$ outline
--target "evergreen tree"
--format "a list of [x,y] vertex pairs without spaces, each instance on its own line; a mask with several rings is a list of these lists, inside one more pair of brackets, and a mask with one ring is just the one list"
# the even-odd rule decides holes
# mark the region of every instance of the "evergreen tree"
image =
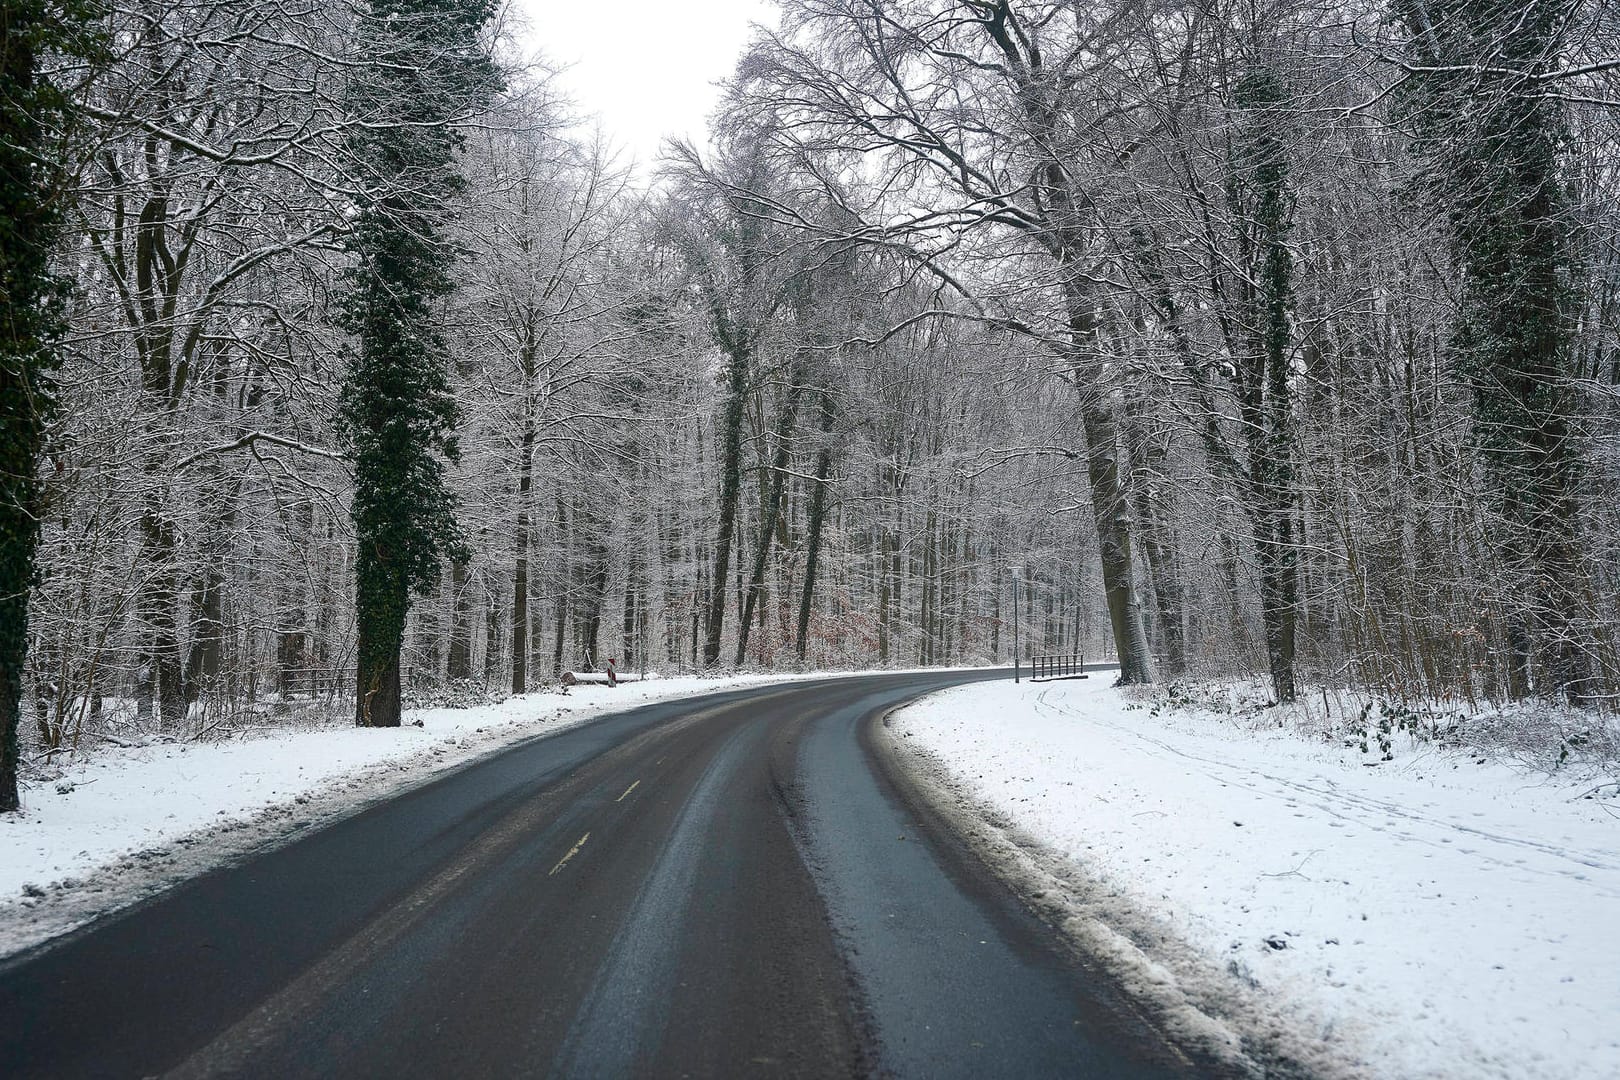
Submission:
[[436,583],[441,555],[465,559],[444,464],[457,459],[457,409],[436,305],[454,290],[457,253],[444,235],[456,196],[465,189],[455,158],[462,140],[458,122],[484,106],[501,87],[499,72],[482,47],[481,32],[495,11],[491,0],[373,0],[360,25],[365,62],[350,94],[359,121],[348,141],[363,187],[347,248],[357,261],[347,276],[342,308],[345,327],[359,338],[346,379],[342,409],[356,475],[352,512],[356,533],[357,674],[356,723],[362,726],[397,726],[400,721],[400,652],[411,593],[424,593]]
[[86,52],[88,13],[84,7],[54,5],[42,0],[8,0],[0,6],[0,811],[18,810],[18,735],[23,670],[27,652],[28,601],[35,574],[35,557],[39,534],[37,465],[52,404],[50,373],[55,365],[54,342],[62,327],[62,283],[52,276],[48,260],[61,228],[59,137],[68,106],[62,91],[39,73],[40,56],[53,52]]

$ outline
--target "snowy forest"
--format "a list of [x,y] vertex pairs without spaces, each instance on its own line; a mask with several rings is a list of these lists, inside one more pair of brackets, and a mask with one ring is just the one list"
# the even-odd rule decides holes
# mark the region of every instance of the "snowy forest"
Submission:
[[1620,685],[1620,22],[1603,0],[1094,0],[782,0],[778,26],[758,27],[725,88],[708,146],[672,142],[642,176],[562,98],[544,61],[520,55],[509,14],[484,0],[4,0],[0,109],[0,405],[5,768],[15,797],[16,756],[151,731],[190,739],[307,711],[389,725],[408,702],[535,690],[567,671],[874,668],[1011,662],[1015,589],[1022,652],[1118,661],[1125,683],[1256,672],[1281,702],[1320,686],[1351,686],[1401,702],[1500,703],[1539,696],[1606,710]]

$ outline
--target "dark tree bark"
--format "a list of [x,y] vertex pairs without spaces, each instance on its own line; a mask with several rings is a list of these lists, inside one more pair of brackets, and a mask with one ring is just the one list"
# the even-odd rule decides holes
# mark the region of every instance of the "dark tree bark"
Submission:
[[1136,588],[1130,508],[1119,464],[1119,439],[1115,412],[1096,384],[1101,361],[1096,311],[1084,286],[1076,280],[1066,288],[1072,354],[1071,363],[1081,393],[1080,411],[1085,444],[1085,459],[1095,527],[1099,543],[1101,574],[1120,670],[1121,684],[1149,683],[1152,679],[1148,646]]
[[572,561],[573,580],[569,598],[569,612],[573,633],[574,663],[580,670],[595,671],[601,664],[600,640],[603,610],[610,567],[610,557],[605,537],[608,526],[602,511],[588,496],[574,500],[569,510],[574,554]]
[[451,619],[450,638],[447,657],[447,676],[451,682],[473,678],[473,635],[470,580],[465,562],[455,561],[451,568]]
[[[317,692],[314,672],[307,671],[314,663],[311,627],[311,588],[305,583],[319,580],[319,570],[308,575],[289,575],[277,583],[276,639],[277,688],[284,702],[299,692],[307,692],[312,698]],[[313,500],[305,496],[294,504],[285,526],[300,546],[309,549],[315,540],[315,510]]]
[[501,631],[502,621],[498,592],[493,581],[489,581],[485,590],[486,604],[484,621],[485,645],[483,679],[487,687],[498,686],[501,681],[502,637]]
[[918,615],[918,624],[921,631],[919,645],[919,665],[926,667],[935,664],[938,584],[938,515],[930,501],[930,508],[925,517],[920,579],[920,609]]
[[620,669],[625,672],[630,671],[635,665],[641,646],[639,639],[640,613],[640,601],[638,591],[638,561],[633,554],[627,561],[621,632],[621,654],[618,658]]
[[1047,68],[1045,59],[1009,4],[987,4],[979,26],[1005,60],[1005,74],[1016,86],[1023,117],[1042,156],[1031,173],[1031,194],[1037,217],[1026,225],[1061,273],[1068,334],[1063,344],[1079,395],[1087,471],[1105,595],[1120,666],[1119,681],[1125,685],[1152,681],[1150,657],[1136,586],[1129,498],[1120,473],[1117,423],[1107,393],[1094,286],[1090,194],[1079,188],[1072,172],[1056,151],[1068,143],[1066,107],[1059,82]]
[[608,573],[607,552],[598,545],[593,545],[588,562],[583,566],[579,601],[575,609],[576,648],[582,670],[594,671],[601,663],[600,638],[603,604],[605,596]]
[[223,667],[225,637],[223,592],[224,588],[223,574],[219,566],[210,560],[201,572],[193,587],[193,604],[194,616],[191,642],[185,665],[184,686],[188,701],[195,702],[201,698],[205,690],[213,686]]
[[206,526],[202,568],[193,587],[193,619],[192,642],[186,660],[183,685],[188,703],[197,701],[204,691],[215,686],[223,668],[226,637],[224,618],[224,564],[227,557],[227,540],[234,526],[241,487],[240,479],[230,481],[217,476],[209,486],[213,489]]
[[[527,689],[529,650],[529,559],[533,461],[536,432],[531,403],[525,390],[524,423],[518,450],[517,514],[513,540],[515,553],[513,578],[511,690],[513,694],[524,694]],[[525,355],[526,371],[533,362]]]
[[721,483],[710,598],[707,613],[703,659],[705,666],[714,666],[719,660],[730,565],[731,549],[741,485],[742,430],[750,364],[750,356],[745,348],[736,345],[728,355],[726,397],[720,428],[722,442],[720,455]]
[[877,572],[879,576],[877,630],[878,663],[883,666],[888,662],[890,651],[890,628],[891,610],[898,574],[897,558],[890,532],[886,524],[880,523],[877,527],[879,534],[878,561]]
[[808,631],[815,591],[822,535],[827,505],[827,492],[832,454],[831,434],[836,420],[836,405],[831,393],[825,390],[820,393],[819,430],[821,442],[817,452],[807,526],[806,557],[796,636],[796,654],[800,661],[806,660]]
[[1127,404],[1126,420],[1132,463],[1131,498],[1153,594],[1153,610],[1162,673],[1169,678],[1179,677],[1185,669],[1183,593],[1176,563],[1174,539],[1164,491],[1170,484],[1165,474],[1168,435],[1150,428],[1153,418],[1147,415],[1145,402],[1136,397]]
[[552,665],[554,676],[560,676],[564,669],[567,625],[569,616],[570,570],[568,563],[573,548],[569,542],[571,521],[564,499],[559,495],[556,499],[558,550],[563,556],[563,567],[557,577],[557,591],[554,613],[555,618]]
[[1248,115],[1229,193],[1239,225],[1240,255],[1251,271],[1238,281],[1246,346],[1237,357],[1238,406],[1249,457],[1249,504],[1260,584],[1261,608],[1274,695],[1279,704],[1294,701],[1296,694],[1295,664],[1298,615],[1298,547],[1295,529],[1298,515],[1292,397],[1289,383],[1291,355],[1292,264],[1286,241],[1291,228],[1288,186],[1289,169],[1279,113],[1288,96],[1276,74],[1257,64],[1242,77],[1234,91],[1234,104]]
[[306,653],[306,635],[298,630],[284,629],[277,634],[277,650],[278,690],[284,701],[301,689],[296,674],[303,665]]
[[784,399],[773,436],[775,445],[767,481],[759,541],[754,555],[753,564],[739,625],[736,665],[744,662],[750,631],[750,623],[764,588],[764,581],[773,539],[777,530],[790,454],[791,441],[796,422],[801,387],[797,363],[790,365]]
[[147,653],[141,690],[144,701],[157,703],[160,728],[172,730],[178,727],[185,717],[187,699],[177,621],[178,587],[175,563],[177,543],[174,524],[157,495],[150,495],[145,502],[141,522],[143,560],[153,568],[138,601],[138,609],[147,640]]

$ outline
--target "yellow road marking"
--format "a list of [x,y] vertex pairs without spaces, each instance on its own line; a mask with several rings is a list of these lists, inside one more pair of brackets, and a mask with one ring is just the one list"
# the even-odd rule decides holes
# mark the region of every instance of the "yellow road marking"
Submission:
[[639,786],[640,780],[638,779],[631,784],[615,801],[620,803],[626,797],[638,786]]
[[551,870],[547,876],[553,876],[570,860],[579,852],[589,838],[590,833],[586,832]]

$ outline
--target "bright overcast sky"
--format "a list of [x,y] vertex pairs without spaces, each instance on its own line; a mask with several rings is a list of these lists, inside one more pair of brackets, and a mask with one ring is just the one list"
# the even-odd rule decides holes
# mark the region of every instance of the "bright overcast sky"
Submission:
[[689,137],[701,145],[706,137],[706,120],[717,101],[713,81],[731,74],[746,39],[750,21],[774,26],[777,11],[761,0],[514,0],[530,24],[526,37],[531,47],[557,66],[573,65],[562,77],[562,87],[581,113],[598,115],[610,142],[638,161],[645,176],[665,135]]

